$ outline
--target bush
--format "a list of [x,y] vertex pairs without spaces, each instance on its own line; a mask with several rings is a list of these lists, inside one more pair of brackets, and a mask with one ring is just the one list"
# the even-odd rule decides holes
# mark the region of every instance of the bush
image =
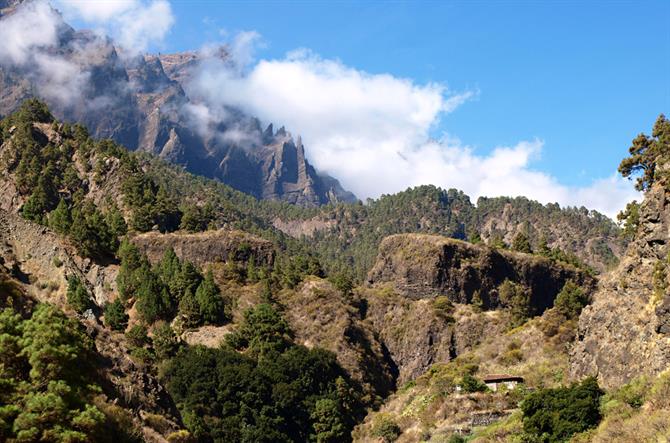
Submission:
[[142,347],[146,345],[149,341],[146,327],[140,324],[136,324],[129,329],[125,334],[128,341],[131,347]]
[[573,434],[585,431],[598,425],[601,418],[599,406],[603,393],[594,377],[588,377],[579,384],[553,389],[542,389],[532,393],[525,398],[521,405],[524,431],[533,441],[537,441],[550,443],[567,441]]
[[554,305],[558,311],[569,319],[576,318],[578,317],[582,310],[589,302],[589,298],[587,294],[585,294],[584,290],[571,280],[566,282],[564,286],[557,296]]
[[462,378],[461,383],[461,387],[464,392],[469,393],[480,392],[484,392],[488,390],[488,388],[485,383],[470,374],[465,374]]
[[378,416],[375,424],[373,425],[372,434],[375,437],[381,438],[385,443],[391,443],[396,441],[401,434],[401,430],[397,423],[387,414],[382,414]]

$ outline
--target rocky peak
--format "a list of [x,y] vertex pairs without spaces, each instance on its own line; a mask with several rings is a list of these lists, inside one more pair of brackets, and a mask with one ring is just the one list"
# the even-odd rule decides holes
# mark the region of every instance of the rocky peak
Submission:
[[[128,54],[121,54],[112,41],[89,31],[76,31],[63,22],[58,42],[48,49],[49,56],[60,60],[78,72],[76,93],[65,97],[55,96],[43,69],[32,65],[0,64],[0,117],[15,111],[25,99],[36,95],[47,102],[55,116],[60,119],[84,124],[95,138],[110,138],[132,150],[142,150],[156,154],[172,162],[182,165],[191,172],[220,180],[243,192],[262,198],[269,198],[307,205],[317,205],[342,200],[355,201],[353,194],[347,192],[332,178],[319,175],[306,161],[302,143],[296,144],[283,126],[273,134],[274,127],[270,125],[262,132],[258,119],[225,105],[219,122],[208,110],[203,117],[201,98],[189,96],[187,86],[203,60],[214,58],[226,61],[230,56],[225,46],[206,53],[190,52],[133,57]],[[3,14],[21,7],[19,1],[3,0],[0,5]]]

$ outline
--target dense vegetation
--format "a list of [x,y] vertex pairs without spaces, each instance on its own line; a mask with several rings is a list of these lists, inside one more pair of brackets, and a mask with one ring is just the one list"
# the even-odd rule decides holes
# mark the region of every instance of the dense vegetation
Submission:
[[76,321],[68,318],[55,307],[43,304],[38,306],[28,318],[23,318],[9,307],[0,312],[0,405],[0,440],[57,442],[122,441],[134,441],[133,428],[127,427],[129,418],[121,422],[117,420],[120,415],[109,415],[115,407],[104,403],[100,396],[102,390],[96,385],[92,342]]
[[636,189],[640,191],[645,191],[651,187],[654,183],[660,179],[665,179],[667,185],[668,172],[667,164],[670,159],[670,122],[662,113],[654,124],[651,136],[641,133],[633,140],[632,145],[629,149],[630,156],[622,160],[619,167],[619,172],[625,177],[636,177]]
[[260,304],[245,313],[244,320],[234,335],[228,339],[229,345],[216,349],[197,347],[184,348],[170,361],[165,372],[168,386],[182,413],[186,426],[199,441],[280,442],[337,442],[347,440],[356,418],[360,413],[355,391],[338,365],[334,354],[317,348],[311,349],[292,343],[290,329],[279,313],[269,304]]
[[601,419],[599,404],[603,392],[599,387],[596,379],[591,377],[584,380],[579,384],[553,389],[543,389],[528,395],[521,404],[521,409],[523,413],[523,427],[529,441],[533,442],[550,443],[567,441],[572,435],[596,426]]

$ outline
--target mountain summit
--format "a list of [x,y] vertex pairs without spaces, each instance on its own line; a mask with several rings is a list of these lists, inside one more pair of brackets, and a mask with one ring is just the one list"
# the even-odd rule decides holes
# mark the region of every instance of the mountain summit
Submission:
[[294,140],[284,128],[273,134],[271,124],[264,132],[258,119],[239,110],[225,105],[213,113],[195,93],[189,94],[189,85],[207,60],[230,63],[225,49],[206,54],[192,52],[164,55],[136,55],[125,53],[110,40],[88,31],[76,31],[65,22],[58,12],[45,5],[4,1],[0,4],[3,8],[3,21],[19,23],[37,20],[34,9],[42,7],[50,9],[43,11],[54,31],[54,41],[37,43],[19,57],[0,57],[0,116],[5,116],[16,110],[24,99],[34,96],[44,99],[58,118],[85,124],[95,138],[110,138],[130,149],[154,153],[195,173],[217,179],[257,198],[279,200],[305,206],[314,206],[342,201],[353,202],[357,197],[343,189],[337,180],[317,172],[307,159],[302,142]]

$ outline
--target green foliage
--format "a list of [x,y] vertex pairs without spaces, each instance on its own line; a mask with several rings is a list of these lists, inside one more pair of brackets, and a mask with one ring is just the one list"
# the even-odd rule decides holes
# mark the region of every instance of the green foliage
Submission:
[[148,323],[152,323],[160,319],[169,319],[174,310],[175,304],[169,293],[167,288],[153,272],[149,271],[143,275],[135,292],[136,301],[135,305],[138,313],[143,320]]
[[523,414],[523,428],[530,441],[551,443],[567,441],[574,434],[597,426],[600,420],[599,403],[603,393],[594,377],[588,377],[579,384],[553,389],[542,389],[530,394],[523,400],[521,407]]
[[397,423],[387,414],[380,414],[377,418],[373,426],[372,435],[375,437],[381,438],[384,443],[391,443],[396,441],[401,434],[401,430]]
[[159,360],[163,360],[174,355],[178,348],[178,341],[174,332],[168,323],[160,322],[154,326],[152,340],[153,346],[156,356]]
[[[0,313],[0,341],[3,351],[0,356],[0,441],[91,441],[98,439],[100,431],[106,424],[106,416],[89,402],[98,389],[92,385],[93,370],[87,365],[92,351],[92,343],[79,329],[79,325],[66,317],[56,309],[47,305],[38,305],[30,317],[25,320],[8,308]],[[98,440],[111,442],[120,431],[112,428],[110,436]]]
[[169,195],[166,188],[158,185],[148,176],[143,172],[135,160],[126,164],[126,175],[122,187],[125,203],[133,212],[130,222],[130,227],[137,231],[143,232],[151,230],[154,225],[162,232],[171,232],[179,228],[181,221],[182,214],[178,207],[176,199]]
[[138,348],[143,347],[149,343],[148,333],[146,327],[140,324],[135,324],[125,334],[128,341],[131,347]]
[[74,206],[72,210],[72,223],[70,227],[69,234],[80,252],[84,255],[90,257],[103,257],[112,256],[119,246],[119,242],[118,238],[107,223],[107,221],[103,215],[91,201],[86,201]]
[[68,277],[67,299],[68,305],[78,313],[82,313],[83,312],[92,306],[92,301],[88,291],[80,279],[76,276]]
[[347,272],[341,271],[336,274],[329,279],[332,284],[345,296],[351,295],[354,287],[354,283],[351,274]]
[[669,160],[670,146],[670,123],[662,113],[656,121],[654,125],[651,138],[644,134],[640,134],[633,140],[632,145],[629,149],[630,156],[622,160],[619,167],[619,172],[625,177],[631,177],[640,174],[637,178],[635,186],[638,191],[645,191],[649,189],[659,177],[658,167],[665,164]]
[[186,230],[190,232],[196,232],[205,231],[209,225],[215,218],[213,206],[211,204],[207,204],[203,207],[190,204],[182,208],[183,213],[179,227],[179,229]]
[[225,317],[223,299],[215,282],[211,271],[209,271],[198,287],[195,294],[195,298],[198,304],[200,317],[205,323],[216,323]]
[[104,309],[104,314],[105,322],[111,329],[119,331],[124,331],[127,327],[129,316],[125,313],[124,305],[121,300],[117,298],[117,299],[112,302],[107,304]]
[[531,314],[530,297],[530,291],[525,287],[509,280],[505,280],[498,289],[498,296],[501,302],[510,313],[511,317],[511,327],[519,326],[527,320]]
[[570,279],[564,286],[557,296],[554,305],[559,312],[569,319],[578,318],[582,310],[589,302],[589,298],[583,289]]
[[506,249],[509,247],[508,246],[505,242],[502,236],[498,234],[496,234],[489,239],[489,243],[488,243],[491,248],[498,249]]
[[528,253],[533,253],[532,248],[529,239],[524,233],[520,232],[514,237],[512,244],[512,250],[519,252]]
[[319,443],[341,442],[347,439],[347,430],[346,421],[342,414],[340,405],[337,400],[330,398],[321,398],[316,402],[313,410],[310,415],[313,425],[314,432],[312,435],[312,439]]
[[433,312],[434,310],[435,315],[443,319],[448,322],[455,322],[453,315],[454,310],[454,306],[447,296],[437,296],[432,302]]
[[467,393],[484,392],[488,390],[486,384],[482,381],[476,378],[472,374],[467,373],[462,377],[460,385],[463,391]]
[[60,200],[55,210],[50,213],[48,219],[50,228],[56,232],[60,234],[64,234],[68,233],[72,223],[72,221],[69,207],[63,199]]
[[226,336],[227,342],[236,349],[245,349],[255,355],[270,352],[281,352],[285,350],[289,344],[291,332],[287,323],[277,310],[271,304],[263,303],[245,311],[243,321],[235,332]]
[[638,202],[635,200],[626,204],[626,208],[617,214],[617,221],[624,226],[621,232],[622,237],[632,240],[634,238],[638,229],[640,221],[640,217],[639,210],[640,206]]
[[166,250],[160,262],[152,269],[148,261],[135,246],[128,242],[122,242],[118,254],[121,260],[121,264],[117,278],[117,285],[121,296],[125,301],[134,296],[136,303],[136,307],[142,319],[149,324],[159,320],[169,320],[178,312],[181,316],[186,327],[193,327],[205,323],[218,324],[227,319],[226,304],[210,271],[205,277],[192,263],[186,261],[182,262],[171,249]]
[[[250,353],[241,354],[226,347],[212,349],[196,346],[181,349],[166,367],[165,374],[168,389],[175,400],[190,433],[199,441],[246,441],[263,442],[346,441],[360,410],[358,404],[348,394],[352,390],[337,362],[334,354],[317,348],[311,350],[294,344],[287,338],[288,333],[285,327],[281,331],[283,346],[265,347],[264,354]],[[269,307],[250,310],[245,319],[246,341],[273,342],[267,336],[276,336],[267,323],[283,323],[276,311],[270,312]],[[259,326],[262,330],[257,337],[249,337],[252,325]]]

